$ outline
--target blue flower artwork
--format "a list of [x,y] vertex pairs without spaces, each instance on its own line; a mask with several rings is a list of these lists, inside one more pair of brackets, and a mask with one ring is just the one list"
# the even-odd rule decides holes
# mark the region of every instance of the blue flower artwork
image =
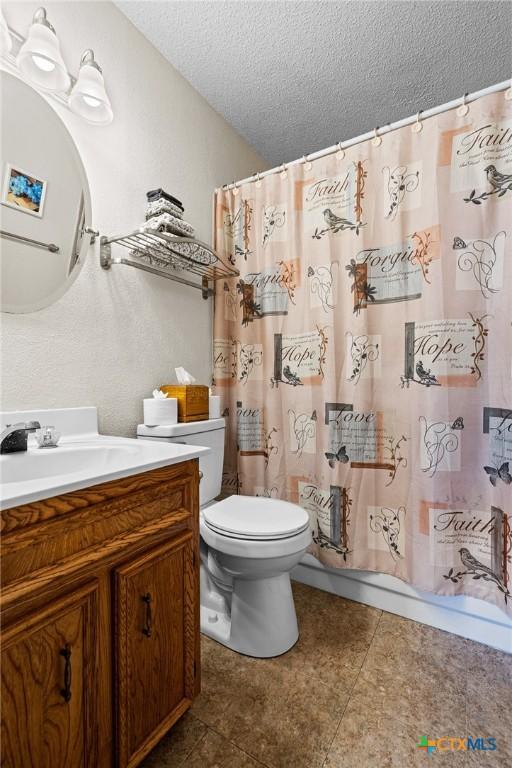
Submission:
[[47,183],[30,174],[8,165],[5,180],[2,200],[2,204],[33,215],[41,217],[42,213]]

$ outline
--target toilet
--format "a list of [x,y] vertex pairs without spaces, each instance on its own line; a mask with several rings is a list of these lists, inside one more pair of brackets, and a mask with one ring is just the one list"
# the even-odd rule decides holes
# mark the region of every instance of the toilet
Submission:
[[214,501],[221,491],[225,432],[225,423],[223,418],[151,427],[139,424],[136,436],[140,439],[209,446],[211,452],[199,460],[202,477],[200,485],[200,607],[201,632],[237,652],[260,658],[277,656],[286,652],[296,643],[299,635],[289,573],[300,561],[311,541],[308,513],[297,505],[279,499],[233,495],[219,501]]

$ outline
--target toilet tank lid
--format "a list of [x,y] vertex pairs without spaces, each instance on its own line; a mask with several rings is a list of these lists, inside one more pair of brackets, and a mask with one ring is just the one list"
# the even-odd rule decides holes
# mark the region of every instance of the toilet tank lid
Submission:
[[153,426],[147,426],[143,424],[139,424],[137,428],[137,435],[147,437],[159,437],[163,438],[176,437],[184,437],[188,435],[203,433],[221,429],[225,429],[225,418],[218,418],[192,422]]

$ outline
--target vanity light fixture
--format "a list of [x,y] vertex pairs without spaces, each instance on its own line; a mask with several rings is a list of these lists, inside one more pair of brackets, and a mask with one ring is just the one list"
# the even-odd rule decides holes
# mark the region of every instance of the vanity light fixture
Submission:
[[54,92],[65,92],[70,88],[71,81],[60,51],[60,44],[54,28],[47,19],[46,10],[41,7],[36,10],[27,38],[22,45],[16,59],[17,66],[25,78],[43,91]]
[[5,54],[10,52],[12,48],[12,40],[10,32],[5,18],[2,10],[0,7],[0,53]]
[[29,83],[50,96],[90,123],[98,125],[107,125],[113,121],[113,112],[110,100],[106,90],[102,70],[95,60],[94,53],[91,49],[87,49],[82,56],[78,75],[76,79],[68,70],[61,54],[60,43],[54,28],[48,19],[46,9],[40,6],[35,13],[26,38],[16,30],[9,27],[0,8],[0,58],[8,70],[19,72]]
[[113,113],[108,95],[106,91],[102,71],[94,57],[94,53],[91,49],[87,49],[82,56],[78,78],[71,91],[68,102],[71,110],[89,122],[100,125],[105,125],[111,123],[113,119]]

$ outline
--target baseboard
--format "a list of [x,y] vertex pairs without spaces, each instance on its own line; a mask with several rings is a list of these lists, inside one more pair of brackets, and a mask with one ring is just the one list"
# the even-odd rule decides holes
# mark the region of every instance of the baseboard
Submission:
[[392,576],[371,572],[341,569],[337,570],[325,567],[311,555],[305,555],[302,562],[291,573],[292,579],[340,596],[444,630],[512,654],[512,621],[498,608],[478,599],[464,596],[441,596],[420,591]]

